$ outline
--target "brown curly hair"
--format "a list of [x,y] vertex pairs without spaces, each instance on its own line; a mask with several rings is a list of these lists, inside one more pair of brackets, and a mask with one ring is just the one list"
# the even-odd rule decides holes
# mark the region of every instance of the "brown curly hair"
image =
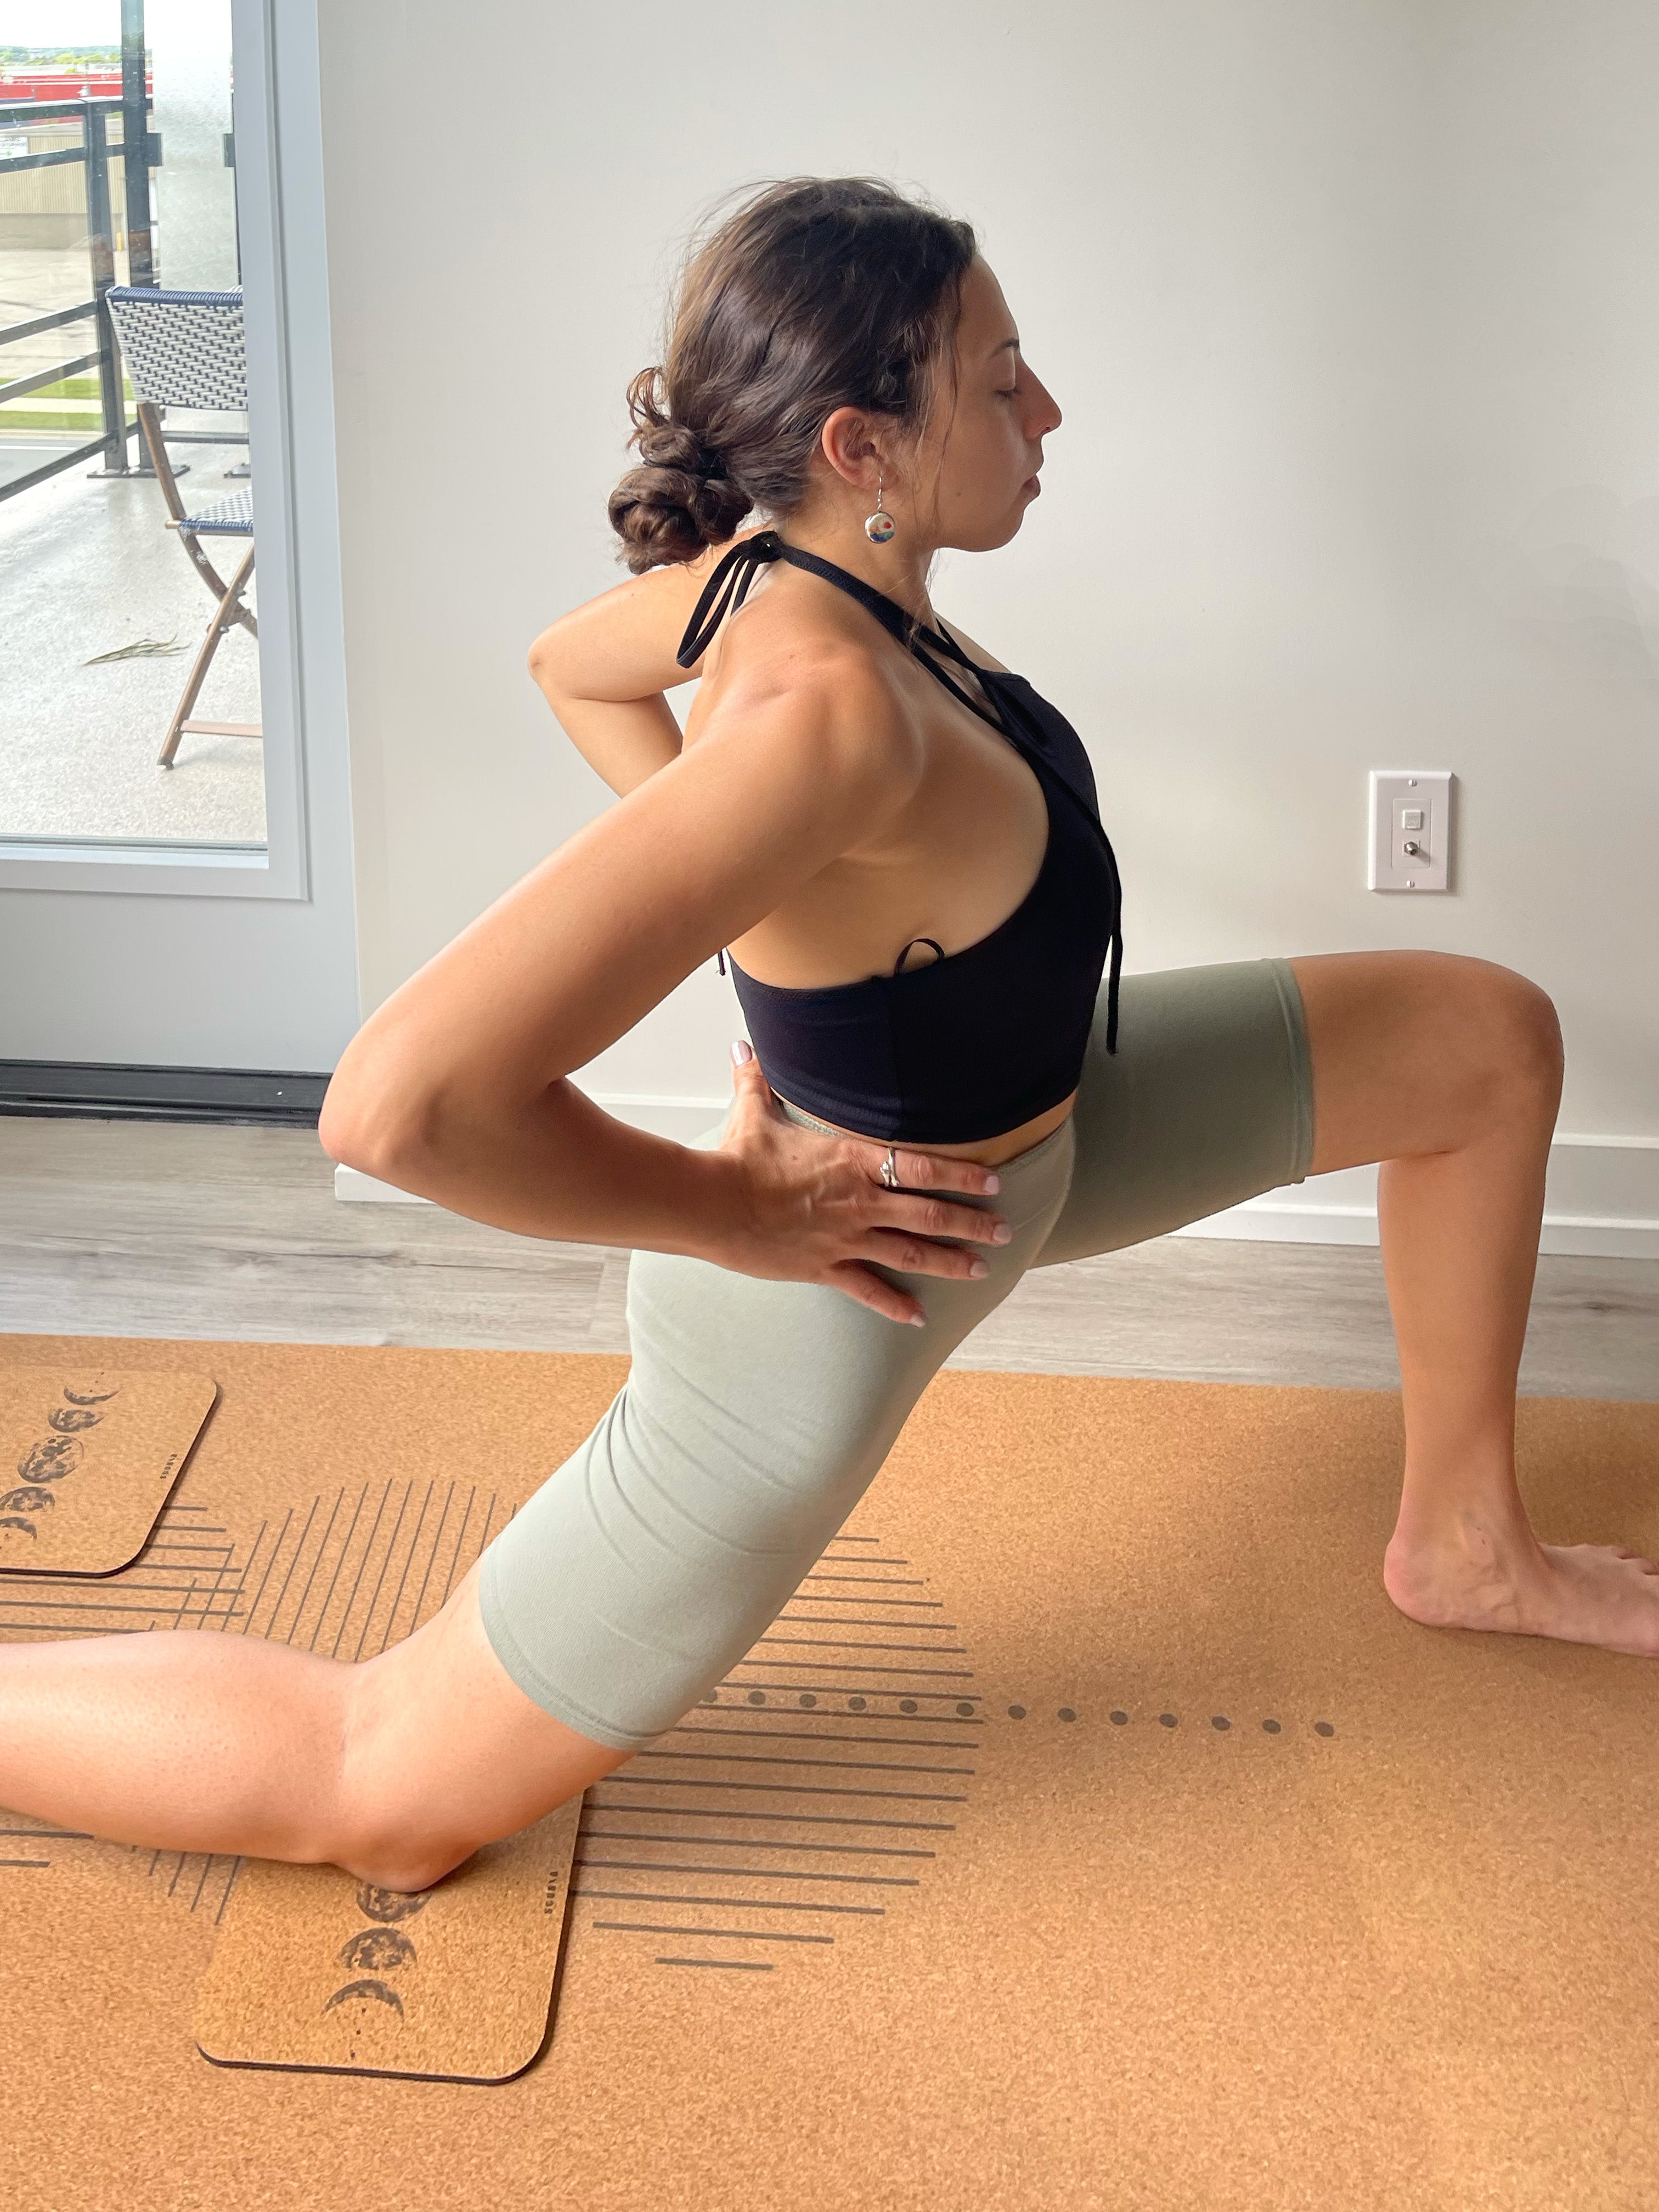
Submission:
[[923,205],[879,179],[793,178],[766,184],[693,249],[672,312],[665,364],[644,368],[629,385],[628,400],[640,460],[611,494],[609,514],[630,571],[694,559],[708,545],[727,541],[754,507],[782,519],[800,501],[824,420],[842,405],[862,407],[914,432],[925,420],[960,309],[961,283],[978,249],[973,227]]

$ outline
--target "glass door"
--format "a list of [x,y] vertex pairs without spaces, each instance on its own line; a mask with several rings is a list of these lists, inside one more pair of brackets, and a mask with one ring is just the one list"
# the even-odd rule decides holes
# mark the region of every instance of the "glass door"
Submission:
[[0,1058],[328,1069],[356,1021],[356,998],[313,8],[240,0],[0,0]]

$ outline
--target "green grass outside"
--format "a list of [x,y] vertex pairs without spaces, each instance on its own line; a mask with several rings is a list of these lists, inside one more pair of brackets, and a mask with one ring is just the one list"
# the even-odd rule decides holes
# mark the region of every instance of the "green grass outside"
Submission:
[[[100,391],[99,381],[95,376],[79,375],[65,377],[37,387],[36,392],[26,396],[33,400],[54,398],[97,399]],[[131,403],[134,398],[130,382],[123,379],[123,397]]]
[[44,431],[78,434],[83,442],[102,434],[102,416],[89,412],[68,413],[27,408],[13,404],[0,410],[0,435]]
[[[53,398],[97,400],[100,385],[95,376],[76,375],[57,380],[18,400],[0,406],[0,433],[76,432],[81,430],[88,440],[101,429],[101,417],[81,409],[73,412],[41,407],[39,402]],[[130,383],[123,378],[123,398],[130,405],[134,398]]]

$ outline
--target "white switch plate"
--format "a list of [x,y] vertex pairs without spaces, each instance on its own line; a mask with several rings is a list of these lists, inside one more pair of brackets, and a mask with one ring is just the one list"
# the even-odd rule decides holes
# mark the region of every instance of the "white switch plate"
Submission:
[[[1370,775],[1370,803],[1368,889],[1391,891],[1446,891],[1449,888],[1452,774],[1448,771],[1373,771]],[[1425,825],[1421,830],[1406,830],[1402,822],[1407,811],[1422,809]]]

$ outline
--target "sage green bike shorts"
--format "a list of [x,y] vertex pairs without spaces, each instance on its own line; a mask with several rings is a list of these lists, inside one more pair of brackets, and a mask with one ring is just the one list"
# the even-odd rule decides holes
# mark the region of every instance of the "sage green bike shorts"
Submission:
[[[648,1745],[718,1684],[771,1624],[857,1504],[940,1364],[1030,1269],[1107,1252],[1148,1239],[1307,1176],[1313,1144],[1311,1076],[1300,994],[1288,963],[1272,958],[1123,976],[1117,1053],[1107,1055],[1103,991],[1072,1115],[1038,1144],[998,1167],[1001,1190],[962,1201],[1006,1216],[1015,1233],[1006,1246],[975,1245],[989,1272],[975,1280],[878,1268],[925,1306],[926,1327],[893,1322],[828,1285],[756,1279],[696,1258],[641,1249],[631,1255],[627,1303],[632,1371],[595,1427],[486,1547],[479,1586],[482,1615],[493,1650],[513,1680],[545,1711],[599,1744],[624,1751]],[[823,1122],[779,1100],[799,1126],[825,1131]],[[724,1124],[694,1141],[698,1149],[719,1146]]]

